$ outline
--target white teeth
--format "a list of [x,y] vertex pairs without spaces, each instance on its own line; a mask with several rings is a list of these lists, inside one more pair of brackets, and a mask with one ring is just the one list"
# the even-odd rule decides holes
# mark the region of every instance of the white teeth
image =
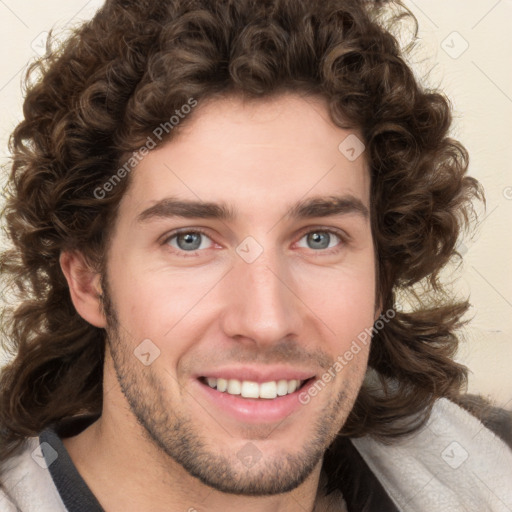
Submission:
[[240,395],[245,398],[253,398],[274,399],[278,396],[284,396],[294,392],[300,387],[303,382],[295,379],[289,380],[282,379],[277,381],[270,381],[259,384],[252,381],[242,381],[235,379],[207,378],[206,381],[211,388],[216,389],[221,392],[226,392],[233,395]]
[[275,381],[270,381],[272,382],[268,382],[262,383],[259,387],[259,397],[267,399],[273,399],[277,397],[277,385]]
[[283,396],[287,394],[288,394],[288,381],[283,379],[284,380],[279,380],[277,383],[277,395],[279,396]]
[[223,392],[224,392],[227,390],[228,386],[228,382],[226,379],[218,378],[217,381],[217,390]]
[[[249,381],[243,381],[241,387],[241,395],[246,398],[259,398],[259,387],[258,383]],[[228,390],[229,392],[229,387]]]
[[292,393],[296,390],[298,385],[298,381],[296,380],[292,380],[288,382],[288,394]]
[[237,395],[241,394],[241,381],[233,379],[229,379],[228,382],[228,386],[227,391],[228,393],[233,395]]

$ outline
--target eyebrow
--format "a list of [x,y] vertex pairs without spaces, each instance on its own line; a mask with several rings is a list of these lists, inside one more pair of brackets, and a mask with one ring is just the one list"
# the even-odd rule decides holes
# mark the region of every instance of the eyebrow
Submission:
[[[137,222],[146,222],[154,219],[175,217],[195,219],[195,218],[214,219],[225,221],[232,221],[237,217],[234,209],[225,203],[219,203],[184,200],[171,197],[163,199],[141,212],[137,217]],[[351,195],[338,196],[314,197],[299,201],[290,207],[284,217],[291,219],[304,219],[352,214],[357,214],[368,220],[369,210],[361,200]]]

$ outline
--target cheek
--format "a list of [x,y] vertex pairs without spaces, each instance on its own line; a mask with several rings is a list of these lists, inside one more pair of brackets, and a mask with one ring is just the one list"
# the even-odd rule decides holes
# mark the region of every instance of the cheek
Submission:
[[325,335],[326,349],[332,358],[333,364],[329,371],[330,375],[335,375],[336,388],[344,387],[352,397],[356,395],[366,372],[371,340],[371,333],[375,315],[375,299],[373,274],[370,275],[356,279],[346,279],[331,283],[324,291],[324,296],[328,296],[328,299],[323,299],[320,318],[326,326]]
[[332,275],[330,279],[324,279],[322,288],[315,293],[316,309],[320,317],[335,335],[339,342],[343,345],[350,339],[354,338],[365,329],[373,325],[375,313],[375,276],[372,267],[368,265],[364,272],[342,272]]
[[135,346],[145,339],[151,339],[163,353],[172,354],[174,358],[187,350],[201,334],[202,321],[211,322],[211,306],[208,292],[220,278],[213,272],[197,272],[193,275],[189,272],[172,272],[164,270],[155,271],[141,268],[136,272],[125,266],[122,272],[114,272],[111,279],[111,287],[115,292],[113,299],[121,325],[129,335],[128,340]]

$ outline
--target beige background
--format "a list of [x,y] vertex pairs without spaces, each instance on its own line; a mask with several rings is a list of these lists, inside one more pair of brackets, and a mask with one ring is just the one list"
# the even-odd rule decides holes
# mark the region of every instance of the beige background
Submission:
[[[482,182],[486,190],[487,208],[476,237],[462,242],[461,251],[465,253],[465,260],[456,289],[458,293],[471,295],[473,321],[462,333],[466,341],[461,346],[459,359],[471,368],[469,392],[481,392],[494,398],[497,403],[512,410],[512,238],[511,234],[512,206],[512,68],[511,64],[512,42],[512,0],[408,0],[404,2],[417,16],[420,26],[420,45],[410,59],[419,77],[430,71],[427,84],[442,87],[453,102],[456,118],[452,134],[465,144],[471,155],[470,173]],[[98,0],[22,0],[0,0],[0,33],[3,65],[0,74],[0,158],[6,163],[8,136],[20,118],[22,95],[20,79],[28,61],[40,52],[49,28],[70,29],[84,19],[90,17],[102,2]]]

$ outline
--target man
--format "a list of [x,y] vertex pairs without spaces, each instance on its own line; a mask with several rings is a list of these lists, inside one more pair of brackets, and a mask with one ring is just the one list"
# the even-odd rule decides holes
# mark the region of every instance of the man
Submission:
[[[463,146],[447,137],[451,116],[444,96],[423,91],[402,58],[396,41],[378,21],[388,13],[386,4],[350,0],[314,1],[109,0],[94,18],[40,64],[41,76],[27,92],[23,119],[12,137],[13,164],[5,220],[14,247],[2,256],[3,271],[18,288],[21,302],[5,315],[14,358],[1,372],[2,510],[45,511],[386,511],[511,510],[512,452],[505,442],[462,407],[466,369],[451,359],[457,347],[455,332],[469,304],[440,299],[438,273],[455,254],[455,244],[475,198],[483,197],[479,184],[466,175],[467,156]],[[395,296],[419,284],[426,290],[408,312],[396,308]],[[474,399],[468,407],[485,422],[490,416]]]

